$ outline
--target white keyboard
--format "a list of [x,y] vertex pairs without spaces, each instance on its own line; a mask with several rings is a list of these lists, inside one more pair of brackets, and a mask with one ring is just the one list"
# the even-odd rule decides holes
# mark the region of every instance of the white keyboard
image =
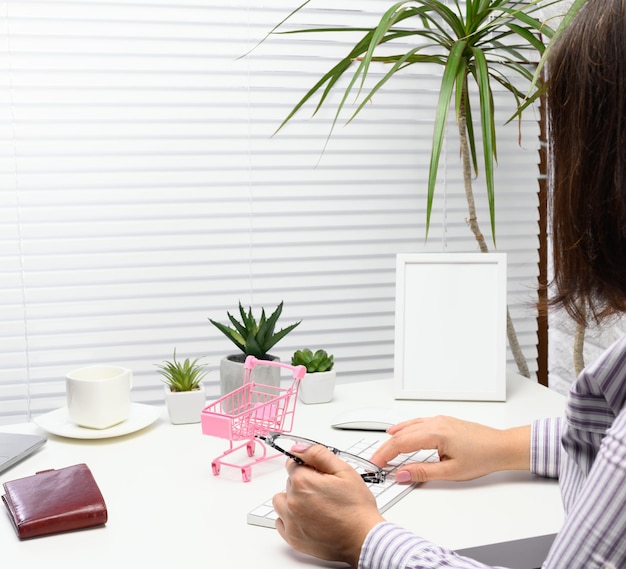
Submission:
[[[415,484],[397,484],[395,478],[395,471],[402,465],[408,462],[435,462],[439,460],[436,450],[421,450],[411,454],[400,455],[384,468],[387,473],[385,483],[366,483],[375,496],[379,511],[383,513],[405,496],[412,490]],[[272,507],[272,496],[247,514],[247,523],[253,525],[274,528],[277,515]],[[344,451],[369,459],[377,448],[382,444],[383,440],[362,439]]]

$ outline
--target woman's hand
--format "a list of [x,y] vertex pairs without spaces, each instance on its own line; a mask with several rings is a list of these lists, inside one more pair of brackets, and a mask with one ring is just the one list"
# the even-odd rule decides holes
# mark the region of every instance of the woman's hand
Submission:
[[501,430],[475,423],[444,416],[438,416],[430,418],[420,418],[400,423],[388,429],[388,433],[392,435],[374,454],[370,460],[381,467],[400,454],[412,452],[422,449],[437,449],[441,461],[432,463],[414,463],[403,467],[396,474],[397,480],[404,483],[434,480],[451,480],[458,481],[474,479],[499,470],[528,470],[530,466],[530,426]]
[[362,543],[372,527],[384,520],[378,511],[374,497],[358,473],[348,464],[321,445],[307,447],[296,445],[290,450],[305,461],[306,465],[299,465],[291,459],[287,461],[288,478],[285,492],[274,495],[273,506],[279,517],[276,523],[276,528],[285,541],[297,550],[326,560],[343,561],[355,567],[358,563]]

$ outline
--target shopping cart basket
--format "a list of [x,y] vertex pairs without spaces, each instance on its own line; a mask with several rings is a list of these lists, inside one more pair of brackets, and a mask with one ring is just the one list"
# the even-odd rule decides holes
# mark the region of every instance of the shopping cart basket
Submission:
[[[201,413],[202,433],[230,440],[230,448],[212,461],[212,470],[214,475],[218,476],[222,465],[240,468],[244,482],[251,481],[251,469],[253,465],[281,455],[274,453],[268,454],[268,448],[255,436],[266,436],[271,432],[290,432],[292,428],[299,385],[307,370],[303,365],[293,366],[276,361],[260,360],[252,356],[247,356],[244,366],[244,381],[243,385],[206,406]],[[251,380],[252,370],[258,365],[274,366],[292,370],[293,380],[289,389],[258,383]],[[257,446],[262,447],[262,455],[244,464],[228,463],[224,458],[245,447],[248,457],[253,457]],[[234,441],[243,441],[237,445]]]

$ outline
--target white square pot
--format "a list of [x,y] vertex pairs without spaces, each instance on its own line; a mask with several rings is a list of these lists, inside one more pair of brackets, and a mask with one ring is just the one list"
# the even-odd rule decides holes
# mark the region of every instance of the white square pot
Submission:
[[198,390],[182,392],[173,392],[165,385],[165,393],[166,403],[170,420],[172,424],[178,424],[199,423],[201,419],[201,413],[206,404],[206,399],[205,390],[202,385]]
[[317,404],[330,402],[333,398],[334,391],[336,380],[336,372],[332,370],[326,372],[306,373],[299,386],[299,399],[306,404]]

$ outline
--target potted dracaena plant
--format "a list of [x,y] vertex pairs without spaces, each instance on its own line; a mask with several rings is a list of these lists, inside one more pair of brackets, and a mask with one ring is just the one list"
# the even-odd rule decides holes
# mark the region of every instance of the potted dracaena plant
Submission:
[[323,349],[319,349],[314,352],[310,348],[294,351],[291,360],[292,366],[302,365],[306,367],[306,372],[299,386],[299,397],[302,402],[306,404],[314,404],[330,402],[333,397],[336,380],[336,372],[334,369],[334,356]]
[[[209,318],[211,323],[229,339],[241,351],[224,356],[220,362],[220,389],[221,395],[225,395],[242,386],[244,375],[244,363],[247,356],[251,355],[260,360],[277,361],[278,357],[269,353],[272,348],[282,339],[299,325],[301,320],[277,331],[276,329],[277,322],[281,315],[283,307],[282,300],[268,318],[264,308],[261,309],[261,316],[257,319],[253,314],[251,306],[246,311],[240,301],[239,308],[240,321],[229,312],[227,314],[231,327]],[[276,387],[280,386],[280,368],[273,366],[261,366],[254,367],[252,372],[255,382]]]
[[155,364],[159,373],[163,376],[162,380],[164,384],[166,404],[170,420],[174,424],[200,423],[201,412],[205,405],[206,399],[204,388],[201,383],[208,372],[205,364],[199,363],[201,357],[193,360],[188,358],[182,361],[176,359],[176,348],[172,360],[167,360],[159,364]]
[[[495,247],[495,207],[494,164],[496,157],[495,103],[492,86],[498,84],[511,94],[517,103],[516,117],[537,100],[543,87],[539,77],[534,75],[546,47],[543,38],[552,38],[553,30],[539,15],[539,11],[565,0],[481,0],[406,0],[392,3],[375,26],[369,27],[341,27],[298,29],[283,29],[290,19],[313,1],[306,0],[273,28],[266,37],[275,34],[328,33],[359,34],[360,38],[343,58],[329,69],[295,105],[277,130],[281,129],[306,103],[318,96],[315,113],[328,101],[338,101],[329,138],[351,96],[357,98],[356,111],[349,117],[348,123],[374,100],[373,95],[395,75],[410,66],[421,63],[440,65],[443,69],[433,135],[427,188],[426,237],[428,232],[439,165],[450,106],[454,100],[460,145],[464,184],[468,208],[467,222],[481,252],[488,252],[489,248],[478,223],[472,185],[472,177],[478,173],[478,131],[482,136],[482,163],[487,191],[492,236]],[[507,337],[520,374],[529,377],[528,366],[519,344],[510,314],[507,308]],[[365,88],[367,77],[381,72],[377,63],[385,64],[381,75],[370,88]],[[328,97],[336,89],[344,89],[338,99]],[[396,54],[389,54],[395,44],[405,50]],[[478,96],[470,94],[472,83]],[[386,49],[384,54],[378,54],[381,46]]]

